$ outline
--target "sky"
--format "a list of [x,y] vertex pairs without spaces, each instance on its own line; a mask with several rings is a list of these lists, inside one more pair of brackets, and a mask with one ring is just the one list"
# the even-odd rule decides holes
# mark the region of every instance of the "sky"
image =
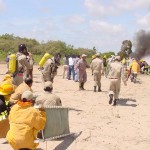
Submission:
[[0,0],[0,35],[7,33],[22,37],[33,38],[40,42],[53,40],[55,41],[59,40],[64,42],[68,45],[72,45],[76,48],[80,47],[92,49],[94,45],[99,52],[113,51],[117,52],[120,50],[121,46],[123,40],[131,40],[134,45],[135,33],[142,29],[149,31],[150,29],[150,0]]

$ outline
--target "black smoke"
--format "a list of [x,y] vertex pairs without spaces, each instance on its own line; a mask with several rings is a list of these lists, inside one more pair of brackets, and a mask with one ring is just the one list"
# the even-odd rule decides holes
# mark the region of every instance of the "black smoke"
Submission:
[[137,58],[138,59],[140,59],[146,56],[149,56],[150,58],[150,31],[141,30],[139,31],[135,34],[135,53],[134,51],[133,56]]

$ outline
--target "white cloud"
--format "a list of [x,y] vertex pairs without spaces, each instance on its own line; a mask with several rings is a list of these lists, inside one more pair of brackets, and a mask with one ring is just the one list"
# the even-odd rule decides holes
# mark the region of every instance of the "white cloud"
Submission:
[[86,22],[85,21],[85,19],[81,16],[77,15],[73,15],[69,17],[66,19],[67,22],[73,24],[78,24]]
[[121,0],[117,1],[119,0],[111,0],[107,1],[107,4],[105,0],[84,0],[84,4],[90,14],[96,16],[101,16],[99,17],[106,16],[114,15],[118,14],[117,15],[121,14],[121,12],[125,12],[137,10],[138,11],[137,9],[142,10],[140,9],[144,9],[146,10],[150,8],[150,0]]
[[150,26],[150,13],[149,13],[144,16],[139,17],[137,20],[137,24],[142,27],[146,27],[149,28]]
[[98,20],[92,20],[94,21],[90,21],[90,26],[93,31],[98,32],[103,32],[104,34],[108,33],[106,34],[117,34],[123,32],[123,28],[120,24],[116,25],[111,24],[107,22]]
[[110,14],[114,14],[115,12],[115,10],[113,6],[111,5],[104,5],[101,0],[85,0],[85,2],[84,3],[89,12],[93,15],[98,16],[102,16]]
[[5,10],[6,6],[5,5],[4,0],[0,0],[0,11],[1,11]]

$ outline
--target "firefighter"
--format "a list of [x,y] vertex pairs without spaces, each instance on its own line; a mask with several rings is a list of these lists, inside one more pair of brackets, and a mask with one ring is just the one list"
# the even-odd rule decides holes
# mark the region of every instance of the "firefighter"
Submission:
[[109,95],[109,104],[112,104],[112,101],[114,106],[116,105],[118,100],[119,100],[119,96],[121,84],[121,77],[124,83],[124,85],[126,85],[127,77],[126,71],[125,71],[123,66],[120,61],[121,61],[121,60],[120,56],[116,56],[115,59],[115,61],[110,64],[110,67],[108,76],[110,80]]
[[43,130],[46,122],[46,113],[45,113],[43,108],[41,108],[38,110],[33,107],[33,95],[31,91],[25,91],[22,95],[20,100],[12,107],[9,117],[10,129],[7,134],[6,138],[8,142],[14,150],[17,150],[24,149],[22,150],[29,149],[35,150],[38,145],[38,143],[33,142],[36,140],[37,134],[39,130]]
[[44,88],[44,93],[41,94],[43,95],[38,96],[35,101],[35,105],[43,105],[44,107],[47,106],[51,106],[49,105],[54,106],[60,106],[62,105],[61,100],[58,96],[52,93],[53,87],[52,82],[48,81],[46,83],[45,81]]
[[135,84],[138,72],[140,72],[140,66],[134,58],[132,58],[133,61],[132,62],[129,67],[130,67],[130,74],[131,82],[134,82]]
[[6,103],[9,101],[11,95],[14,91],[14,86],[10,83],[5,83],[4,85],[3,83],[0,87],[0,115],[2,115],[2,117],[6,118],[6,116],[7,116],[9,112],[9,108],[8,108]]
[[23,83],[22,83],[16,88],[14,93],[11,95],[10,100],[10,105],[13,105],[17,103],[19,98],[20,100],[23,93],[24,92],[28,90],[28,91],[32,91],[32,87],[31,89],[33,81],[31,78],[26,78]]
[[20,44],[22,45],[19,45],[18,53],[16,54],[17,60],[16,70],[14,74],[13,72],[13,84],[17,85],[16,86],[20,85],[23,81],[23,77],[25,72],[27,72],[28,75],[28,73],[30,68],[30,64],[27,60],[27,54],[28,56],[26,45],[24,44]]
[[93,73],[94,79],[94,92],[96,92],[97,85],[98,87],[98,92],[101,92],[101,76],[103,73],[103,62],[100,58],[100,54],[98,52],[95,56],[97,57],[93,60],[92,61],[90,65],[90,67]]
[[57,70],[59,65],[60,65],[60,61],[61,55],[62,54],[58,53],[52,58],[47,59],[45,64],[44,65],[42,71],[41,69],[42,75],[42,80],[45,84],[46,81],[50,81],[53,82],[54,78],[57,74]]

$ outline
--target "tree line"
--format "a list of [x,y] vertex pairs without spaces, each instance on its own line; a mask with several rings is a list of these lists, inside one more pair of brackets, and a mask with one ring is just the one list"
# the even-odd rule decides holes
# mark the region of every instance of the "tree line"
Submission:
[[[6,53],[10,52],[14,52],[14,53],[18,51],[18,45],[22,44],[23,43],[27,45],[28,51],[36,55],[42,55],[46,52],[51,53],[49,54],[53,55],[59,52],[62,56],[67,55],[80,55],[83,53],[84,53],[89,57],[90,57],[96,53],[97,51],[94,45],[93,48],[94,49],[82,48],[76,48],[72,45],[69,44],[69,45],[62,41],[52,41],[52,40],[45,42],[40,42],[35,39],[26,38],[22,38],[13,34],[9,34],[5,33],[7,34],[0,35],[0,51],[6,52]],[[105,53],[101,54],[103,55],[106,55],[108,57],[115,54],[115,53],[110,51]]]

